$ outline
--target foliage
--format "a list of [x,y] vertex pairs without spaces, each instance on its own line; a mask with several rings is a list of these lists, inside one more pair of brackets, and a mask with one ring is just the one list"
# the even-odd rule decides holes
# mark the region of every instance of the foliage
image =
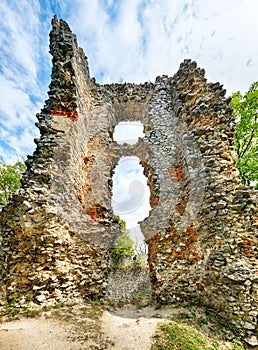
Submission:
[[[153,337],[153,342],[151,350],[212,350],[222,350],[222,348],[217,340],[215,340],[204,335],[202,332],[191,326],[172,321],[171,322],[160,325],[156,333]],[[239,343],[233,343],[229,349],[234,350],[245,350],[244,346]]]
[[135,263],[135,265],[139,267],[143,267],[148,265],[148,263],[146,259],[142,259],[140,255],[137,255]]
[[14,289],[12,298],[11,302],[11,306],[8,302],[6,296],[4,299],[4,309],[5,313],[11,316],[15,316],[18,312],[18,306],[17,308],[18,299],[16,289]]
[[134,256],[135,252],[133,245],[135,244],[133,242],[129,235],[129,233],[126,229],[117,239],[115,243],[115,247],[112,251],[112,256],[113,260],[117,263],[121,257],[126,255],[133,256]]
[[119,215],[114,215],[114,216],[118,222],[119,222],[123,232],[124,231],[126,230],[126,222],[122,219],[121,219]]
[[118,263],[119,259],[123,256],[128,255],[133,257],[135,253],[134,244],[133,240],[130,237],[129,232],[130,231],[126,230],[126,225],[125,221],[121,219],[117,214],[116,218],[120,224],[121,225],[122,233],[117,239],[115,242],[115,248],[112,250],[111,255],[115,263]]
[[238,91],[232,95],[231,107],[233,108],[233,113],[236,120],[235,149],[238,156],[237,167],[244,184],[249,185],[251,181],[258,181],[258,82],[254,82],[250,87],[247,93],[243,95]]
[[26,167],[24,163],[19,161],[13,165],[9,165],[4,163],[5,162],[0,162],[0,207],[6,205],[12,192],[15,192],[20,186],[21,185],[20,180],[23,172],[25,171]]

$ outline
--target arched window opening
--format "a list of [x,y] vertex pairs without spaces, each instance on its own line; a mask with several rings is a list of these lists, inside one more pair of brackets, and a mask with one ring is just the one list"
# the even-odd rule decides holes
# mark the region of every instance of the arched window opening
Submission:
[[120,122],[115,128],[113,136],[114,141],[115,141],[119,144],[124,144],[124,143],[132,145],[137,143],[139,138],[140,138],[144,137],[144,133],[143,128],[144,130],[143,124],[139,121],[132,121],[134,122],[128,121],[130,122]]
[[129,232],[129,234],[134,243],[135,252],[137,256],[147,254],[147,245],[144,240],[144,237],[141,231],[138,223],[148,217],[151,209],[150,204],[150,190],[147,184],[147,179],[144,173],[144,169],[140,163],[140,159],[135,156],[122,157],[115,168],[113,177],[112,202],[111,201],[113,212],[126,222],[126,228]]

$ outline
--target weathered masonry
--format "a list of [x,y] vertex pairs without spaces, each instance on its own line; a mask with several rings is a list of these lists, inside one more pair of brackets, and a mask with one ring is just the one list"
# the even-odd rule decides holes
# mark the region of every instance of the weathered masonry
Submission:
[[[112,172],[121,157],[135,155],[140,159],[150,186],[152,209],[148,218],[140,224],[149,246],[149,261],[153,295],[158,301],[170,303],[175,301],[188,300],[209,306],[248,334],[258,334],[258,241],[257,192],[240,184],[235,164],[236,160],[233,149],[234,120],[225,91],[219,83],[207,83],[204,70],[197,67],[195,62],[184,60],[174,77],[157,77],[155,83],[98,85],[89,75],[87,59],[66,22],[55,17],[52,22],[53,27],[50,36],[50,51],[53,57],[53,66],[49,97],[44,107],[37,116],[41,137],[36,140],[37,149],[27,161],[27,170],[23,178],[22,187],[2,211],[0,222],[2,243],[0,272],[1,282],[1,304],[6,297],[10,303],[15,294],[20,303],[30,300],[39,303],[81,297],[104,296],[108,278],[109,250],[120,231],[119,225],[113,215],[111,207]],[[120,121],[140,121],[144,126],[145,137],[132,146],[126,144],[120,145],[113,141],[114,128]]]

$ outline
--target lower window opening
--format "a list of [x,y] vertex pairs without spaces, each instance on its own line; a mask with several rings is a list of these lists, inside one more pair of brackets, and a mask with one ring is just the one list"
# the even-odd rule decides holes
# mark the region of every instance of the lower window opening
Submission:
[[121,223],[122,230],[121,234],[116,241],[112,254],[113,262],[122,265],[136,265],[144,266],[148,265],[147,259],[148,253],[148,246],[142,233],[138,223],[148,217],[151,209],[150,204],[150,190],[147,184],[147,179],[144,173],[144,169],[140,163],[140,158],[133,156],[121,158],[114,170],[114,174],[112,178],[113,183],[112,194],[112,208],[115,215]]

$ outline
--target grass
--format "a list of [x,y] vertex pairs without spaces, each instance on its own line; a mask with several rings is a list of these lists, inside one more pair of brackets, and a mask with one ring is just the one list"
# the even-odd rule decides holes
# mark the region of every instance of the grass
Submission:
[[213,337],[209,337],[195,327],[193,326],[175,321],[170,321],[170,322],[161,324],[158,328],[156,333],[153,337],[153,342],[151,350],[226,350],[224,349],[233,350],[245,350],[245,347],[239,342],[235,341],[227,344],[224,342],[219,341]]
[[152,350],[188,350],[215,350],[219,348],[217,342],[211,343],[198,331],[194,328],[188,325],[181,324],[173,321],[166,324],[160,325],[156,335],[153,337],[155,341],[151,349]]
[[132,305],[133,303],[138,309],[142,309],[150,305],[151,303],[151,296],[138,294],[135,294],[133,297]]
[[217,338],[225,338],[229,339],[237,336],[237,337],[241,338],[243,335],[239,329],[235,325],[231,324],[224,319],[220,315],[215,313],[211,310],[205,309],[195,306],[188,306],[190,307],[185,307],[183,311],[179,312],[175,315],[175,319],[182,322],[182,323],[186,323],[193,326],[208,335],[216,334]]

